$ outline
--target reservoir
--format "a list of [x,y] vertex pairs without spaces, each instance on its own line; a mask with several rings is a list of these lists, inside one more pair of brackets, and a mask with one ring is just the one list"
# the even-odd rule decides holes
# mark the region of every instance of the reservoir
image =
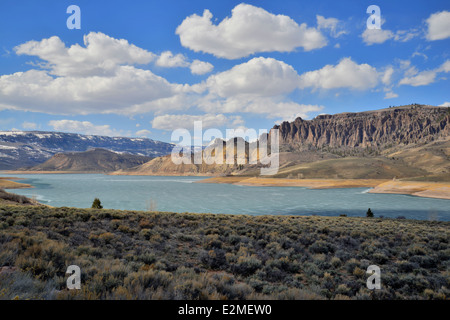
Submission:
[[98,174],[23,174],[15,175],[1,174],[5,177],[12,176],[22,178],[19,182],[31,184],[35,188],[25,189],[14,189],[8,191],[31,197],[35,197],[39,202],[57,207],[61,206],[83,208],[90,208],[95,197],[99,198],[104,208],[127,210],[146,210],[176,212],[239,214],[260,215],[312,215],[335,216],[341,215],[365,217],[368,207],[374,212],[375,217],[396,218],[400,216],[410,219],[450,221],[450,200],[417,197],[408,195],[368,193],[369,188],[310,189],[299,187],[276,187],[242,186],[228,184],[196,183],[206,177],[142,176],[113,176]]

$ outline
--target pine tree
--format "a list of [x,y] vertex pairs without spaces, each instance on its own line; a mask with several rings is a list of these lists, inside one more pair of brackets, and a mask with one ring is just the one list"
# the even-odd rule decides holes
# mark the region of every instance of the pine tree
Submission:
[[374,215],[370,208],[369,208],[366,214],[366,217],[374,217]]
[[97,209],[101,209],[104,207],[101,204],[101,202],[99,198],[95,198],[92,204],[92,207],[91,208]]

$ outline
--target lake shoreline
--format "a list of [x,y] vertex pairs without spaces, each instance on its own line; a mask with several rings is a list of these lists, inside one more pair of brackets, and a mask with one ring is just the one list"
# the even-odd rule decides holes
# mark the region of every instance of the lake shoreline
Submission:
[[0,189],[16,189],[33,188],[33,186],[29,184],[21,183],[13,181],[10,180],[21,180],[24,178],[12,177],[0,177]]
[[230,176],[232,177],[215,177],[195,182],[198,183],[218,183],[251,186],[289,187],[303,187],[313,189],[353,188],[364,188],[362,187],[372,188],[368,193],[395,194],[402,194],[430,198],[443,199],[450,200],[450,183],[430,182],[404,181],[380,179],[281,179],[271,178]]
[[[379,179],[297,179],[275,178],[269,178],[242,176],[222,176],[218,177],[191,175],[142,175],[136,174],[133,176],[168,176],[173,177],[177,176],[184,177],[191,176],[202,177],[206,178],[194,183],[205,183],[228,184],[248,186],[287,187],[301,187],[313,189],[357,188],[371,188],[368,193],[393,194],[402,194],[420,197],[450,200],[450,183],[446,182],[428,182]],[[62,171],[58,172],[54,171],[2,171],[2,173],[9,174],[94,174],[117,175],[103,172],[72,172]],[[10,180],[19,180],[22,178],[10,177],[0,177],[0,188],[9,189],[33,188],[32,185],[16,182]]]

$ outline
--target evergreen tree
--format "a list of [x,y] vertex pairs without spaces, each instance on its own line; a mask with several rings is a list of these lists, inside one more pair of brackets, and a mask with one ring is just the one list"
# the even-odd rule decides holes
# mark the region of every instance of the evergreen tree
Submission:
[[101,209],[104,207],[101,204],[101,202],[99,198],[95,198],[92,204],[92,207],[91,208],[97,209]]
[[369,208],[366,214],[366,217],[374,217],[374,215],[370,208]]

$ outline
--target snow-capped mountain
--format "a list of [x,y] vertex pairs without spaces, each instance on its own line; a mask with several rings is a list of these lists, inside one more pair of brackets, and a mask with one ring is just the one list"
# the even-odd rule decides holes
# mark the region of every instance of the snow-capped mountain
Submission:
[[56,132],[28,131],[0,131],[0,170],[10,170],[33,166],[44,162],[57,153],[76,151],[86,151],[92,148],[103,148],[113,151],[153,157],[161,156],[169,154],[173,148],[173,144],[153,140],[146,138],[113,137]]

